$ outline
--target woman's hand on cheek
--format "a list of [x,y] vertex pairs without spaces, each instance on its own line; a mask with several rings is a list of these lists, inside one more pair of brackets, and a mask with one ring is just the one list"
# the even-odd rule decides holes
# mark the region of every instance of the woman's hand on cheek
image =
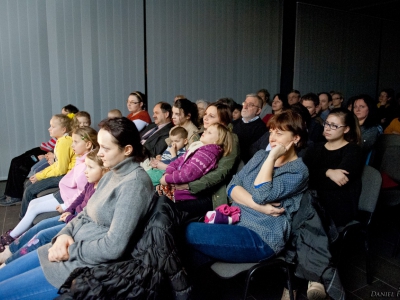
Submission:
[[56,262],[65,261],[69,259],[69,255],[68,248],[74,241],[71,236],[63,234],[58,237],[56,241],[53,245],[48,251],[48,257],[49,261],[54,262]]
[[289,145],[284,146],[283,144],[278,144],[271,150],[269,155],[273,157],[275,160],[277,159],[286,153],[290,148],[293,144],[293,141],[288,144]]

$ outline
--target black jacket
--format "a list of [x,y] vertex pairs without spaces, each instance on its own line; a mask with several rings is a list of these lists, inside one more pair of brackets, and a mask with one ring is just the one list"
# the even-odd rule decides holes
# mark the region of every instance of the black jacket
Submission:
[[92,268],[79,268],[74,270],[58,292],[63,293],[58,299],[180,299],[189,299],[191,294],[191,287],[188,281],[188,277],[178,256],[177,249],[174,238],[178,230],[178,226],[183,220],[182,216],[167,202],[159,200],[153,209],[149,220],[140,239],[133,250],[131,260],[117,263],[106,266],[99,266]]
[[[149,151],[151,155],[151,157],[154,157],[158,155],[162,155],[162,154],[167,147],[167,145],[165,141],[165,139],[169,137],[169,132],[174,125],[171,121],[170,123],[166,125],[161,129],[149,137],[144,144],[144,145]],[[143,136],[150,130],[154,128],[157,125],[153,124],[150,124],[140,133],[142,137]]]
[[328,246],[337,239],[339,234],[332,220],[325,214],[323,209],[318,202],[315,192],[308,190],[303,197],[299,209],[293,218],[292,225],[292,231],[290,239],[287,244],[285,255],[286,261],[296,264],[295,276],[306,280],[322,282],[327,292],[331,298],[337,300],[345,298],[345,293],[341,283],[337,269],[332,266],[332,257]]

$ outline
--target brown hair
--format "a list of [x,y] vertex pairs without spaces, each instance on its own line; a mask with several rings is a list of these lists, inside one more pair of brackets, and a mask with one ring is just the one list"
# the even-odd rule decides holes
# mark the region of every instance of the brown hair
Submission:
[[280,114],[275,114],[269,121],[267,125],[270,129],[278,129],[284,131],[289,131],[293,133],[293,135],[298,135],[300,138],[299,143],[295,144],[295,148],[300,149],[306,146],[308,138],[307,129],[306,125],[300,114],[291,110],[286,110]]
[[102,167],[105,172],[109,171],[109,168],[105,168],[101,159],[98,155],[99,148],[95,148],[89,152],[86,157],[87,158],[93,161],[101,167]]
[[231,109],[227,104],[220,102],[214,102],[216,103],[211,103],[207,108],[211,106],[212,106],[216,107],[218,116],[220,121],[220,124],[227,126],[231,123],[232,119],[232,113]]
[[176,126],[178,127],[173,128],[170,133],[170,136],[178,136],[184,139],[186,139],[188,136],[188,132],[185,128],[181,126]]
[[209,126],[209,128],[214,125],[217,129],[218,133],[218,139],[216,143],[218,145],[223,149],[223,156],[226,156],[230,154],[232,150],[233,146],[233,140],[232,135],[229,129],[225,126],[219,123],[215,123]]

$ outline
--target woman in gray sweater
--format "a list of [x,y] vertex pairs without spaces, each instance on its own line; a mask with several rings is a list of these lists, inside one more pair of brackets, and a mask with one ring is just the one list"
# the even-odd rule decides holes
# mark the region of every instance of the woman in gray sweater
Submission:
[[98,155],[103,161],[104,166],[112,169],[100,181],[96,190],[85,209],[58,234],[50,243],[7,265],[0,270],[0,295],[15,299],[26,298],[52,299],[57,296],[58,289],[76,267],[91,267],[101,264],[106,265],[123,259],[125,253],[129,253],[130,247],[138,236],[146,215],[151,208],[153,190],[152,183],[146,172],[138,165],[144,158],[143,150],[138,132],[134,124],[126,118],[106,119],[99,124],[98,140],[100,147]]

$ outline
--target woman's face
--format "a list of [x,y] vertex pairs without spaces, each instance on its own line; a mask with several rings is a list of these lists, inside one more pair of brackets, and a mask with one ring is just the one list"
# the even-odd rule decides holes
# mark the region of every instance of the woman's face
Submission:
[[124,160],[129,155],[125,155],[125,151],[120,149],[116,142],[115,138],[107,131],[101,128],[98,134],[98,142],[100,146],[99,150],[98,155],[103,162],[104,167],[111,168],[115,166]]
[[237,120],[241,118],[241,111],[239,109],[235,109],[232,113],[232,118],[233,120]]
[[134,113],[138,112],[140,111],[142,106],[143,106],[143,103],[139,101],[138,97],[135,95],[130,95],[127,100],[127,107],[129,112]]
[[185,116],[183,110],[176,107],[172,107],[172,120],[175,126],[176,125],[181,125],[181,126],[185,124],[190,118],[190,116]]
[[354,107],[353,111],[354,113],[357,117],[359,121],[360,125],[362,125],[365,120],[368,116],[369,112],[369,109],[367,105],[363,99],[359,99],[354,102]]
[[381,105],[386,105],[389,99],[388,94],[385,92],[381,92],[379,97],[379,101]]
[[217,108],[214,106],[209,106],[206,110],[203,119],[204,128],[206,129],[211,125],[216,123],[220,123],[219,114],[218,116]]
[[[345,126],[343,118],[341,118],[335,115],[329,115],[325,123],[323,135],[324,135],[327,141],[334,141],[339,140],[344,138],[344,134],[348,132],[350,127],[346,126]],[[343,126],[336,129],[331,129],[327,124],[332,125]]]
[[280,112],[283,108],[283,103],[278,97],[277,95],[273,100],[272,105],[272,110],[275,112]]
[[272,148],[273,148],[280,144],[286,147],[287,146],[292,142],[293,142],[292,148],[293,146],[294,148],[294,143],[297,143],[300,139],[298,135],[294,135],[291,131],[287,131],[276,128],[274,129],[270,129],[270,135],[269,140],[271,147]]

